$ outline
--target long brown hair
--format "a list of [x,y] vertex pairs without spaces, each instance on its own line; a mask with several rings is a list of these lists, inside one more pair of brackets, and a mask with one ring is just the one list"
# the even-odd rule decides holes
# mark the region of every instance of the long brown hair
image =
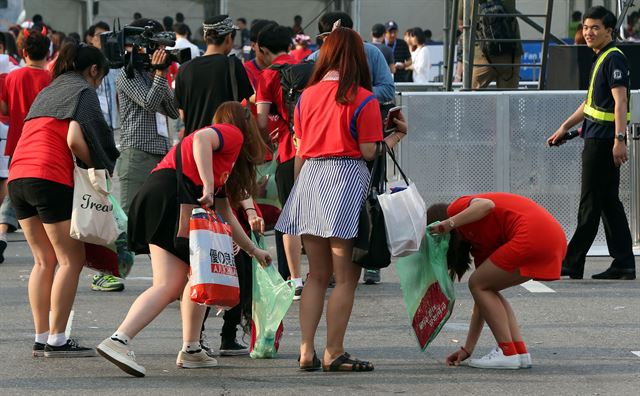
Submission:
[[327,36],[321,48],[319,57],[313,74],[307,86],[315,85],[322,80],[327,73],[332,70],[337,70],[339,73],[338,89],[336,95],[336,101],[341,104],[346,104],[352,102],[355,98],[358,87],[362,87],[368,90],[372,90],[371,76],[369,70],[363,42],[358,33],[351,29],[347,28],[338,28]]
[[[470,268],[471,259],[470,254],[471,246],[469,242],[463,240],[458,232],[454,229],[450,233],[449,247],[447,253],[447,263],[449,274],[453,280],[456,276],[460,281],[462,277]],[[438,203],[431,206],[427,209],[427,223],[430,224],[436,221],[443,221],[449,217],[447,212],[448,204],[442,203]]]
[[241,150],[229,177],[226,184],[226,190],[229,197],[232,202],[237,203],[254,195],[257,189],[256,180],[256,170],[255,166],[263,162],[265,153],[266,147],[259,134],[258,126],[250,111],[237,102],[233,101],[228,101],[221,104],[218,108],[213,119],[214,124],[224,123],[233,125],[237,127],[242,131],[244,138]]

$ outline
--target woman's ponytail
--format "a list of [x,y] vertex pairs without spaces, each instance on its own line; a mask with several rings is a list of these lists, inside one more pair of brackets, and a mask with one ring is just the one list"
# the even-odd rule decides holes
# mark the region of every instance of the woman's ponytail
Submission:
[[61,48],[53,69],[53,80],[66,72],[76,72],[81,73],[93,65],[96,65],[102,76],[106,75],[109,69],[107,60],[99,49],[95,47],[89,46],[83,43],[79,44],[72,43],[68,43]]

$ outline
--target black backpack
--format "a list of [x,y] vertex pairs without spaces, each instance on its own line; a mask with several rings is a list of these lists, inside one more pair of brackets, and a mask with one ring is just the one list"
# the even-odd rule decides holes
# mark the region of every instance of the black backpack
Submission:
[[[286,109],[289,122],[289,129],[291,134],[293,134],[294,110],[301,95],[313,73],[315,63],[311,61],[306,61],[298,64],[275,64],[270,66],[270,68],[279,72],[283,99],[284,104]],[[272,111],[272,113],[277,113],[277,111]]]
[[[501,0],[487,0],[479,4],[480,10],[480,16],[477,28],[477,37],[484,40],[501,39],[516,39],[517,35],[515,31],[516,22],[515,17],[493,16],[483,16],[490,14],[507,14],[507,13]],[[495,56],[507,54],[514,56],[517,46],[517,42],[506,42],[482,41],[479,43],[482,51],[489,61],[491,56]]]

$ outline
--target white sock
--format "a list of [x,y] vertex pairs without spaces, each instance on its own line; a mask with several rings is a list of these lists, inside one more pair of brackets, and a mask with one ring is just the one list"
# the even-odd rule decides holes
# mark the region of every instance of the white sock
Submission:
[[1,241],[5,241],[6,243],[7,239],[7,234],[5,233],[0,233],[0,239]]
[[60,346],[64,345],[67,341],[67,337],[66,337],[65,333],[59,333],[55,334],[49,334],[47,340],[47,344],[48,344],[52,346]]
[[197,351],[202,349],[199,341],[196,341],[192,342],[183,342],[183,344],[182,351],[187,353]]
[[38,343],[43,344],[47,343],[48,338],[49,334],[49,331],[48,331],[38,334],[36,332],[35,337],[35,342]]
[[294,283],[295,287],[301,287],[303,286],[303,282],[302,278],[293,278],[292,280]]
[[121,332],[116,331],[110,338],[114,340],[115,340],[119,341],[125,345],[128,345],[131,339],[129,336]]

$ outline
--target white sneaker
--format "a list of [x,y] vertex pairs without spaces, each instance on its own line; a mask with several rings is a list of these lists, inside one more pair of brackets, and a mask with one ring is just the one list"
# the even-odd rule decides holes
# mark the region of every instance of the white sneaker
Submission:
[[210,356],[203,350],[193,353],[188,353],[181,350],[178,355],[176,362],[176,365],[179,367],[188,369],[195,368],[203,368],[214,367],[218,365],[218,363],[216,359]]
[[136,363],[135,359],[135,355],[133,351],[129,349],[126,345],[114,340],[110,338],[107,338],[99,344],[96,349],[98,353],[124,371],[128,374],[138,377],[145,377],[146,371],[144,367]]
[[527,369],[532,367],[532,361],[530,353],[526,353],[518,355],[520,359],[520,368]]
[[478,359],[470,359],[468,364],[470,367],[492,369],[519,369],[521,366],[521,362],[520,355],[516,354],[511,356],[505,356],[500,348],[497,347],[483,357]]

